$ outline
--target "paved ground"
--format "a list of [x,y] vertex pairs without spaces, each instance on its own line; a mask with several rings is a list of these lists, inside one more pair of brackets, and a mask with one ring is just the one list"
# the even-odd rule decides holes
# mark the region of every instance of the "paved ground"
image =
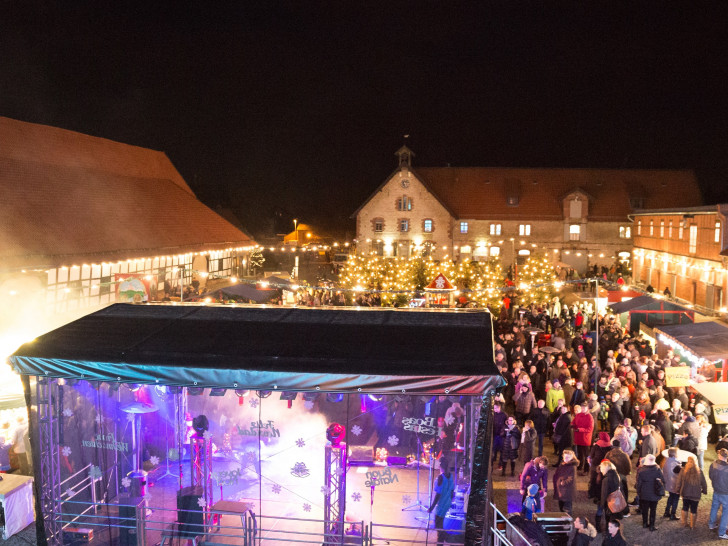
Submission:
[[[712,496],[712,488],[706,473],[716,456],[711,445],[705,456],[705,472],[708,483],[708,495],[703,495],[699,505],[697,522],[694,530],[682,528],[679,521],[670,521],[661,518],[665,509],[667,497],[658,504],[657,513],[657,531],[653,532],[643,529],[641,515],[635,514],[635,508],[631,509],[632,516],[622,520],[623,533],[628,544],[638,546],[653,546],[669,544],[691,545],[696,544],[721,544],[728,546],[728,540],[717,539],[717,532],[708,530],[708,522]],[[495,472],[493,486],[495,503],[501,512],[517,511],[521,501],[517,477],[523,465],[517,465],[515,478],[501,477],[499,472]],[[573,510],[574,517],[584,515],[593,522],[596,508],[592,501],[587,498],[588,476],[579,476],[577,487],[577,496]],[[549,492],[546,503],[546,511],[558,511],[558,503],[551,498],[553,468],[549,467]],[[629,502],[634,498],[634,473],[628,479],[630,494]],[[544,446],[544,453],[553,464],[556,459],[549,444],[549,447]],[[601,535],[591,542],[591,546],[598,546],[602,544]],[[682,510],[682,501],[677,509]]]

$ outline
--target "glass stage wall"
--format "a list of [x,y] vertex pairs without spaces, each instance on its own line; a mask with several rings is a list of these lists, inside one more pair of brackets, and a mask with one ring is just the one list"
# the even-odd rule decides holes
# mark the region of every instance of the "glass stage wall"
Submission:
[[[47,535],[56,544],[92,534],[95,544],[171,544],[197,535],[210,542],[233,544],[342,543],[368,544],[381,539],[436,544],[436,522],[452,543],[464,543],[465,521],[481,400],[479,396],[386,395],[341,393],[258,391],[121,384],[31,377],[34,446],[41,446],[35,458]],[[452,505],[441,521],[427,511],[435,497],[434,487],[446,461],[454,486]]]

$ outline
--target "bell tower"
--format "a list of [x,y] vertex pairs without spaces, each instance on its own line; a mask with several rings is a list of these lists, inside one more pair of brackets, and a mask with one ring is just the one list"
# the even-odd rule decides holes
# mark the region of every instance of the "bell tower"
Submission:
[[395,152],[395,155],[398,156],[398,164],[400,170],[409,170],[411,167],[411,161],[415,154],[408,148],[405,143],[400,149]]

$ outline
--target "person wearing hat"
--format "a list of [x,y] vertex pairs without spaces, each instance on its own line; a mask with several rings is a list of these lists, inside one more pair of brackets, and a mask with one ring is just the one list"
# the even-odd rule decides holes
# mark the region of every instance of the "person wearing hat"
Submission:
[[[640,468],[637,470],[637,474],[635,486],[639,502],[644,528],[648,528],[652,531],[657,531],[655,524],[657,506],[659,501],[664,495],[664,476],[659,466],[657,466],[655,456],[650,453],[643,457]],[[659,478],[661,484],[656,483]],[[662,494],[659,494],[660,488],[662,489]]]
[[533,514],[542,512],[541,507],[541,500],[538,496],[539,490],[539,486],[535,483],[528,486],[527,491],[527,495],[522,504],[522,513],[525,519],[529,520],[533,520]]
[[606,453],[612,448],[608,432],[599,432],[597,441],[592,445],[590,453],[588,457],[588,461],[590,465],[590,474],[588,490],[588,497],[594,499],[599,499],[601,494],[599,474],[599,466],[602,460],[604,460]]

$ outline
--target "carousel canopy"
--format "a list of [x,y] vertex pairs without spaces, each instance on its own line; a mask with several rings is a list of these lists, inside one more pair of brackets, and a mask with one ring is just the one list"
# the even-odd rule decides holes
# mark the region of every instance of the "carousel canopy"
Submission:
[[20,374],[101,381],[186,386],[240,388],[263,390],[476,395],[505,384],[494,363],[491,315],[487,311],[473,310],[317,309],[218,306],[142,305],[116,304],[46,334],[18,349],[8,360]]

